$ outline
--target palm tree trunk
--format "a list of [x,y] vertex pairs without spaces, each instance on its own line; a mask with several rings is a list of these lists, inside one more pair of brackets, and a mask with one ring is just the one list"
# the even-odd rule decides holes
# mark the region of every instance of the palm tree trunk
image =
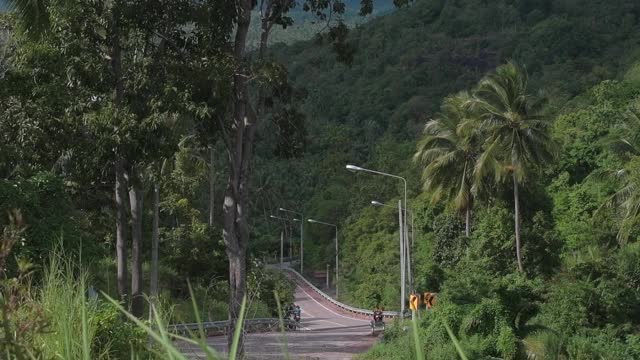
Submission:
[[214,223],[214,212],[215,204],[214,200],[215,190],[215,167],[214,160],[215,162],[214,153],[214,149],[212,143],[209,146],[210,157],[209,166],[209,226],[212,227]]
[[128,293],[128,281],[127,258],[127,238],[126,200],[126,194],[125,190],[127,186],[124,174],[124,169],[121,158],[115,160],[115,195],[116,217],[116,249],[117,271],[117,287],[120,300],[124,302],[128,301],[127,297]]
[[515,227],[516,249],[517,261],[518,265],[518,269],[521,273],[524,271],[521,258],[521,250],[520,227],[520,219],[519,196],[519,192],[518,183],[516,178],[515,171],[512,175],[513,179],[514,191],[515,220]]
[[471,229],[471,207],[472,206],[468,205],[465,212],[465,235],[466,237],[470,237]]
[[142,317],[144,305],[142,291],[142,261],[141,257],[142,247],[142,223],[143,201],[143,193],[141,184],[134,183],[129,192],[130,206],[131,210],[132,242],[132,249],[131,260],[132,264],[131,293],[132,300],[131,311],[134,316]]
[[150,279],[151,277],[150,288],[150,300],[151,304],[149,313],[150,321],[152,321],[154,308],[157,304],[158,288],[158,259],[159,237],[159,188],[157,184],[154,185],[153,204],[153,214],[152,235],[151,272]]

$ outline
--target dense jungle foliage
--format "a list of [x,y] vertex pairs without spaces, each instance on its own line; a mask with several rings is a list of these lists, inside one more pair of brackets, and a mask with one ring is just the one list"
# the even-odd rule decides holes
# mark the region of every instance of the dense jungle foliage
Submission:
[[[288,174],[279,191],[313,217],[342,223],[341,245],[343,301],[360,306],[397,308],[399,295],[397,210],[370,206],[371,199],[394,204],[401,195],[401,184],[395,180],[344,171],[345,164],[354,164],[403,176],[409,180],[411,198],[408,205],[415,216],[414,266],[416,291],[438,291],[439,305],[421,321],[425,352],[427,359],[454,359],[456,351],[441,324],[448,322],[471,357],[522,358],[532,354],[544,359],[639,359],[639,289],[640,254],[637,240],[636,159],[634,150],[614,146],[617,141],[637,144],[638,74],[638,4],[631,1],[423,1],[360,27],[349,38],[356,51],[351,64],[337,63],[331,49],[313,41],[276,49],[273,56],[288,64],[289,75],[303,94],[302,107],[306,116],[307,141],[303,158],[296,164],[281,162],[280,172]],[[464,212],[460,213],[454,196],[433,202],[433,191],[423,191],[422,164],[411,161],[427,120],[437,118],[445,97],[465,90],[473,92],[482,77],[510,59],[525,66],[529,76],[528,93],[544,99],[539,112],[551,123],[548,132],[555,145],[556,156],[533,167],[520,190],[521,230],[524,273],[518,273],[515,252],[513,185],[507,180],[478,195],[473,207],[470,236],[465,236]],[[410,336],[391,335],[365,358],[412,358]],[[322,269],[321,262],[332,263],[331,230],[309,227],[305,238],[315,242],[314,253],[305,255]],[[458,185],[455,169],[443,182],[445,187]]]
[[[345,171],[350,163],[403,176],[409,181],[409,208],[415,217],[413,263],[416,290],[438,292],[437,305],[420,319],[420,336],[427,359],[453,359],[458,355],[442,324],[449,324],[469,358],[538,359],[640,359],[640,248],[638,240],[639,177],[640,83],[640,4],[632,0],[422,0],[366,23],[351,16],[347,22],[354,26],[339,57],[326,39],[315,35],[318,25],[306,21],[273,37],[268,57],[285,66],[288,80],[287,103],[278,105],[284,110],[262,123],[252,164],[249,283],[255,317],[275,314],[274,289],[289,298],[293,289],[279,275],[261,270],[260,262],[278,257],[281,230],[292,243],[292,255],[298,254],[298,229],[269,218],[281,206],[339,226],[342,301],[359,307],[397,308],[399,296],[397,210],[370,206],[372,199],[394,205],[401,198],[401,184],[395,180]],[[0,19],[0,205],[5,239],[12,239],[12,255],[0,254],[6,278],[41,280],[50,268],[50,253],[59,247],[88,270],[86,283],[116,297],[114,212],[112,201],[113,175],[105,166],[110,145],[154,139],[129,151],[139,154],[145,204],[153,204],[153,187],[160,186],[160,250],[159,285],[163,300],[175,304],[173,321],[190,320],[188,278],[208,319],[227,318],[227,257],[222,239],[222,200],[228,169],[222,140],[202,139],[200,99],[178,95],[185,84],[197,88],[200,73],[176,56],[167,56],[168,68],[188,68],[186,81],[154,70],[153,56],[133,63],[128,90],[145,94],[130,99],[144,127],[108,130],[109,107],[97,110],[87,88],[67,87],[69,79],[102,72],[98,51],[86,63],[75,57],[84,42],[64,42],[74,35],[65,33],[42,44],[10,35],[15,19],[6,15]],[[537,136],[529,149],[547,149],[555,156],[531,156],[516,165],[485,115],[492,102],[482,79],[511,60],[528,76],[525,120],[535,109],[546,124],[539,129],[547,138],[543,147]],[[444,124],[456,120],[469,125],[464,133],[448,132],[450,144],[470,146],[475,170],[481,154],[489,154],[496,164],[480,176],[460,175],[458,161],[440,173],[415,157],[435,133],[423,130],[430,119]],[[96,348],[118,357],[143,340],[145,335],[115,319],[118,311],[105,304],[97,308]],[[310,274],[334,265],[333,229],[305,223],[305,270]],[[387,331],[383,341],[362,357],[369,359],[413,359],[412,338],[398,326]],[[522,270],[518,270],[515,241],[514,177],[518,182]],[[55,299],[45,289],[31,298],[34,332],[44,299]],[[153,207],[145,206],[142,224],[146,240],[152,232]],[[144,285],[149,283],[150,241],[142,247]],[[126,334],[109,346],[101,343],[100,332]],[[178,102],[188,103],[188,117],[173,117]],[[452,106],[461,96],[470,96],[466,106]],[[490,153],[492,139],[499,142],[501,152]],[[469,208],[471,222],[467,233],[464,213]],[[4,216],[10,209],[21,209],[20,215]],[[157,85],[150,73],[165,81]],[[102,89],[98,79],[91,89]]]

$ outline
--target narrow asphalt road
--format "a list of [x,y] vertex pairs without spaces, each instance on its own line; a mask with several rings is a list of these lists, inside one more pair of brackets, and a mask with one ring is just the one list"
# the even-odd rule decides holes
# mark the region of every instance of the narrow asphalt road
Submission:
[[[350,359],[355,355],[364,352],[375,343],[376,338],[370,335],[369,320],[355,318],[330,305],[305,284],[298,281],[298,286],[295,293],[295,303],[300,305],[302,311],[301,330],[283,333],[261,333],[247,334],[245,347],[249,359],[285,359],[287,354],[290,359],[325,359],[329,360]],[[226,337],[222,336],[208,338],[209,345],[221,353],[227,353]],[[203,359],[204,357],[200,350],[195,347],[182,347],[183,353],[194,359]]]

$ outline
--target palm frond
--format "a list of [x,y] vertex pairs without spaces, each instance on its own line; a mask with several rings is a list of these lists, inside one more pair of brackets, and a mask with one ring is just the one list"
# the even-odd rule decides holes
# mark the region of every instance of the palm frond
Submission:
[[432,193],[432,201],[439,201],[445,198],[453,202],[454,206],[459,209],[467,207],[472,202],[471,183],[473,179],[473,169],[477,156],[480,152],[482,144],[480,129],[480,122],[472,109],[473,97],[470,92],[463,92],[446,98],[441,107],[441,111],[431,120],[426,123],[424,130],[424,136],[418,141],[417,150],[414,156],[414,161],[424,166],[422,171],[423,189]]
[[16,14],[21,29],[24,33],[33,38],[38,38],[48,30],[50,26],[48,4],[49,6],[49,1],[45,0],[8,0],[9,9]]

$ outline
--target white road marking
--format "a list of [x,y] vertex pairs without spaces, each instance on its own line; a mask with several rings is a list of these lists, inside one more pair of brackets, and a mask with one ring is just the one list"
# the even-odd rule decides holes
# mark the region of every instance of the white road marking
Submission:
[[323,308],[335,315],[346,319],[351,320],[367,323],[369,323],[369,321],[368,320],[364,320],[348,317],[337,313],[326,307],[316,300],[303,289],[302,287],[298,286],[302,292],[303,292],[312,300]]
[[[315,317],[310,313],[306,311],[301,308],[301,312],[304,314],[306,314],[310,317],[305,321],[309,322],[314,321],[320,321],[333,324],[333,325],[337,325],[343,327],[349,326],[348,325],[331,321],[322,319],[319,319]],[[304,328],[307,330],[309,330],[309,328]]]
[[[348,325],[331,321],[323,319],[311,318],[312,319],[308,320],[309,322],[316,321],[324,322],[343,327],[346,327],[350,325]],[[322,329],[317,329],[320,330]]]

